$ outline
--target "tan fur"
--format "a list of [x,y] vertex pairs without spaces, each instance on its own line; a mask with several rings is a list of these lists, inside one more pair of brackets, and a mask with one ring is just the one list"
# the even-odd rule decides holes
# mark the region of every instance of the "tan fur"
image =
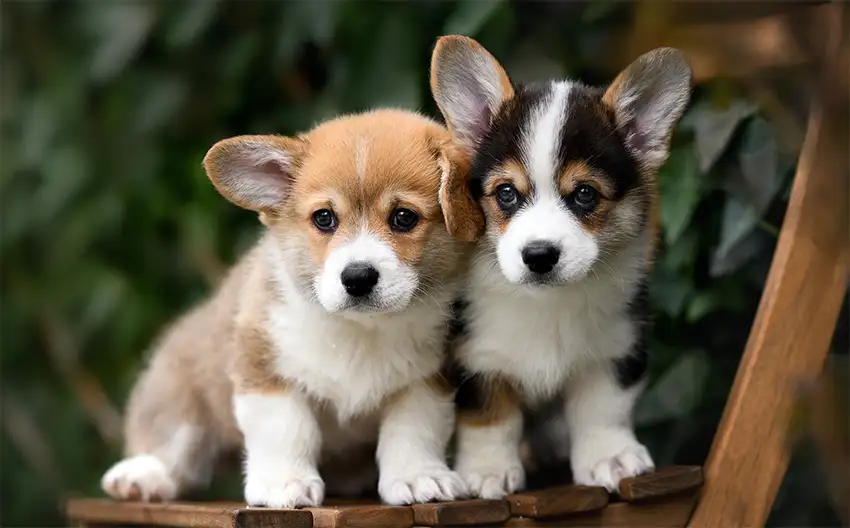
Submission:
[[[249,136],[222,141],[211,150],[204,162],[212,182],[227,198],[241,206],[258,211],[268,230],[235,266],[211,298],[179,319],[167,332],[155,348],[148,368],[143,372],[129,399],[125,432],[127,456],[142,454],[163,455],[177,426],[194,426],[205,435],[191,450],[186,468],[202,465],[197,460],[240,448],[243,441],[232,411],[232,395],[236,393],[292,390],[293,382],[278,374],[275,352],[267,332],[269,303],[281,294],[272,281],[277,236],[297,237],[310,247],[313,261],[304,263],[305,270],[319,269],[331,249],[362,221],[392,245],[403,262],[419,265],[433,281],[458,280],[465,253],[447,232],[438,200],[441,172],[438,157],[452,160],[452,171],[465,177],[464,161],[451,151],[449,132],[432,120],[404,111],[383,110],[332,120],[301,137]],[[289,193],[278,203],[255,207],[223,168],[228,156],[251,141],[277,144],[298,153],[290,162],[296,173]],[[396,206],[408,207],[420,215],[419,224],[409,233],[394,233],[386,226],[391,210]],[[317,207],[330,203],[340,219],[340,230],[332,234],[321,233],[313,226],[311,216]],[[206,477],[194,478],[188,468],[180,477],[192,485],[204,484]],[[334,435],[352,434],[341,429],[325,438],[323,444],[334,445]],[[442,392],[448,390],[446,383],[436,378],[429,383]],[[335,421],[331,412],[319,421]],[[363,175],[363,155],[370,170]]]
[[494,375],[487,378],[480,387],[479,396],[482,400],[483,405],[478,409],[458,411],[458,421],[465,426],[484,427],[499,423],[518,412],[520,408],[519,396],[511,383],[498,375]]

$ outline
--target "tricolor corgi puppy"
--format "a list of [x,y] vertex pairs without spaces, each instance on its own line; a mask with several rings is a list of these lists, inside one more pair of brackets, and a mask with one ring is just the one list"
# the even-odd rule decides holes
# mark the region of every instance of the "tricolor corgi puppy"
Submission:
[[441,198],[449,226],[468,234],[481,225],[481,236],[464,296],[463,335],[455,355],[464,380],[458,392],[457,470],[477,496],[495,498],[523,487],[525,476],[519,453],[525,412],[563,398],[562,414],[568,427],[574,482],[616,490],[620,479],[654,469],[649,452],[636,438],[631,424],[631,410],[641,389],[647,364],[647,280],[656,238],[656,173],[668,155],[670,134],[690,98],[691,74],[686,57],[674,49],[657,49],[637,59],[606,88],[590,87],[574,81],[555,81],[533,86],[514,86],[498,62],[476,41],[456,35],[439,39],[432,58],[431,81],[432,92],[457,144],[472,160],[467,181],[458,182],[464,173],[449,175]]
[[299,137],[245,136],[224,140],[213,146],[203,160],[208,176],[222,195],[239,206],[258,212],[267,229],[257,244],[241,259],[212,298],[183,317],[166,333],[130,397],[126,428],[126,456],[101,479],[106,493],[118,499],[169,500],[209,481],[215,457],[226,450],[244,448],[245,498],[249,504],[285,508],[321,504],[326,489],[319,467],[339,466],[370,448],[376,454],[380,497],[392,504],[454,499],[465,494],[463,480],[446,466],[445,451],[455,426],[453,391],[442,376],[452,301],[463,279],[465,245],[449,235],[437,196],[443,176],[463,166],[444,127],[426,117],[399,110],[382,110],[334,119]]

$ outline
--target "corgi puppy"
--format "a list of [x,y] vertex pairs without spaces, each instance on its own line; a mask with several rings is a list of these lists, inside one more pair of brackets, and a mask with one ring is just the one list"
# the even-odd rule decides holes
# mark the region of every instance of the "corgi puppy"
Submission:
[[207,174],[219,193],[237,205],[258,212],[267,229],[258,242],[233,269],[213,297],[183,317],[165,335],[131,395],[126,424],[126,457],[104,474],[102,488],[116,499],[170,500],[210,481],[214,459],[223,451],[244,448],[244,495],[248,505],[281,508],[320,505],[326,490],[319,468],[339,467],[366,451],[377,457],[379,494],[386,503],[395,504],[455,499],[466,494],[462,479],[447,466],[445,452],[455,425],[453,390],[441,375],[449,330],[449,314],[465,269],[465,245],[448,234],[438,198],[441,181],[463,165],[445,128],[428,118],[401,110],[382,110],[334,119],[299,137],[247,136],[226,139],[214,145],[203,160]]
[[477,497],[496,498],[524,487],[525,475],[519,452],[525,411],[547,407],[557,399],[569,433],[569,455],[575,483],[616,490],[620,479],[654,469],[648,450],[636,439],[631,423],[631,410],[642,387],[647,363],[647,280],[656,239],[657,194],[655,176],[668,155],[670,135],[690,98],[691,70],[682,52],[660,48],[638,58],[606,88],[587,86],[575,81],[555,81],[533,86],[514,86],[497,60],[475,41],[459,35],[440,38],[432,56],[431,89],[456,143],[472,161],[467,180],[461,172],[448,176],[441,198],[449,227],[466,235],[477,232],[480,237],[462,304],[460,342],[454,354],[463,379],[458,393],[457,470]]

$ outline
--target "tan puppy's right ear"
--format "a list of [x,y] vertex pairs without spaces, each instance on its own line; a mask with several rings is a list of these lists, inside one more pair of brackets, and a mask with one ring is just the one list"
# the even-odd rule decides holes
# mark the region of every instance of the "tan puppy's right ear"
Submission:
[[487,132],[502,103],[514,96],[514,90],[508,77],[501,65],[486,49],[473,39],[457,34],[439,38],[432,55],[430,83],[433,96],[448,125],[454,141],[465,150],[468,156],[472,156],[481,139]]
[[265,135],[235,137],[219,141],[209,150],[203,161],[204,168],[212,183],[223,196],[232,202],[244,208],[265,214],[278,212],[285,202],[294,180],[294,174],[301,158],[306,150],[306,141],[299,138]]
[[475,242],[484,231],[485,221],[483,211],[478,203],[470,194],[468,182],[469,162],[463,152],[453,145],[447,144],[440,151],[439,164],[442,171],[439,199],[448,232],[453,237],[464,242]]

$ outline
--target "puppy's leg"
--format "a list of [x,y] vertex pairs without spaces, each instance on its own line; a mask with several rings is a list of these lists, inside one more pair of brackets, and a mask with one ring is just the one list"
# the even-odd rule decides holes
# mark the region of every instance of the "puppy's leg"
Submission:
[[384,412],[378,441],[377,456],[379,471],[379,494],[384,501],[390,504],[406,504],[436,500],[452,500],[466,496],[464,484],[458,475],[449,469],[446,462],[446,449],[454,428],[455,418],[453,395],[447,384],[435,379],[417,383],[404,391],[390,402]]
[[324,484],[317,470],[317,461],[321,445],[320,429],[308,398],[298,390],[282,384],[275,389],[258,392],[237,392],[233,399],[236,420],[245,440],[245,499],[250,506],[266,506],[276,508],[292,508],[300,506],[318,506],[324,499]]
[[522,488],[525,482],[525,474],[520,456],[520,444],[522,437],[523,417],[516,393],[507,381],[497,378],[485,380],[477,376],[463,382],[458,394],[457,450],[455,467],[469,487],[471,495],[495,500]]
[[616,490],[622,478],[634,476],[654,469],[654,464],[647,449],[635,437],[631,423],[632,409],[642,387],[642,383],[621,384],[616,375],[616,365],[610,362],[603,362],[591,366],[570,380],[566,393],[566,413],[572,442],[571,451],[571,462],[574,480],[577,484],[606,487],[610,491]]
[[164,356],[156,358],[134,388],[128,406],[125,427],[126,458],[120,461],[105,473],[101,481],[101,486],[107,494],[116,499],[153,501],[175,499],[188,489],[207,485],[212,475],[213,463],[218,451],[219,440],[210,428],[210,419],[185,374]]

